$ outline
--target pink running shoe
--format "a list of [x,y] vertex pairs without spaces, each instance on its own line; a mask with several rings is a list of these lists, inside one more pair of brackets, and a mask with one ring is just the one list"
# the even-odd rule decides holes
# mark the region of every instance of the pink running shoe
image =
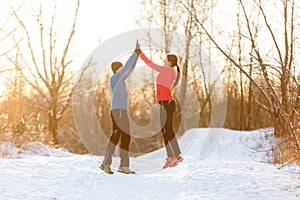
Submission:
[[168,167],[174,167],[184,160],[184,158],[183,157],[179,155],[178,157],[174,158],[173,157],[173,161],[172,164]]
[[163,165],[163,169],[167,168],[172,166],[174,162],[176,162],[176,160],[175,160],[176,158],[172,158],[168,157],[170,158],[166,158],[166,162],[164,166]]

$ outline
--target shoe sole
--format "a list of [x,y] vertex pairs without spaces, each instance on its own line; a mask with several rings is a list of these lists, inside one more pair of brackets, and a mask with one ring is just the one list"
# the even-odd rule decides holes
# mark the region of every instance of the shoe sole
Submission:
[[119,171],[118,169],[118,172],[126,174],[135,174],[135,172],[129,172]]

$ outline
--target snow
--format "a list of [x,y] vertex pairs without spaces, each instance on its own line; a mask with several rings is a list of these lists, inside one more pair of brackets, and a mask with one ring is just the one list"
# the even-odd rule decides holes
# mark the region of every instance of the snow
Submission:
[[[31,144],[21,150],[14,147],[9,147],[8,143],[0,145],[0,150],[6,147],[11,153],[6,153],[7,156],[0,159],[0,200],[13,199],[86,199],[90,200],[99,199],[204,199],[300,199],[300,181],[299,177],[300,167],[295,165],[282,168],[278,166],[261,162],[267,160],[265,150],[271,145],[272,139],[270,131],[265,132],[260,130],[248,132],[235,131],[224,129],[191,129],[179,141],[180,146],[184,146],[184,143],[191,143],[183,152],[184,161],[174,168],[160,169],[163,164],[165,155],[165,149],[161,149],[145,155],[131,159],[131,168],[136,170],[137,174],[133,175],[122,174],[117,172],[113,175],[108,175],[97,169],[103,158],[89,155],[77,155],[69,153],[62,149],[55,149],[45,146],[40,143]],[[218,141],[212,150],[203,158],[200,154],[209,135],[208,134],[221,133]],[[115,172],[119,162],[119,158],[114,157],[112,167]],[[267,137],[264,143],[258,142]]]

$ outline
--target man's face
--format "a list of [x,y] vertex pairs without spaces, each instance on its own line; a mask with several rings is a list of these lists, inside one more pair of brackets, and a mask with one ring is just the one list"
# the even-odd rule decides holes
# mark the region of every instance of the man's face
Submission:
[[123,68],[123,64],[116,72],[117,73]]

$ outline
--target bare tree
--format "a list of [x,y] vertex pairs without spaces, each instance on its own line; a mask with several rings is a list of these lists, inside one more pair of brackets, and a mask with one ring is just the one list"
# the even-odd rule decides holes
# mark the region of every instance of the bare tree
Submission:
[[[294,110],[298,110],[295,107],[295,101],[297,98],[297,93],[295,89],[297,85],[293,68],[295,68],[294,57],[294,50],[295,42],[294,38],[295,8],[295,4],[294,0],[276,1],[277,5],[282,12],[281,16],[275,15],[281,19],[280,24],[270,24],[270,16],[267,15],[265,7],[260,0],[252,0],[253,4],[257,10],[261,13],[263,21],[263,25],[266,29],[271,39],[272,49],[275,49],[268,55],[263,56],[259,48],[261,41],[254,37],[254,29],[259,26],[254,26],[250,22],[249,14],[246,9],[245,1],[240,0],[239,2],[242,8],[242,14],[244,17],[247,35],[246,40],[250,41],[251,47],[249,54],[252,61],[251,65],[255,66],[256,72],[259,76],[256,77],[264,82],[259,81],[250,73],[244,67],[249,65],[246,59],[241,62],[241,61],[225,49],[221,44],[217,42],[216,36],[212,35],[200,19],[193,11],[189,13],[194,16],[194,20],[207,36],[214,44],[217,49],[236,67],[242,72],[261,94],[265,101],[265,103],[256,101],[258,104],[268,112],[272,119],[276,136],[284,137],[289,144],[292,144],[293,151],[289,151],[294,155],[292,159],[296,157],[299,159],[300,144],[297,129],[291,117]],[[289,159],[291,158],[285,154],[284,156]]]
[[[198,28],[194,22],[193,17],[189,12],[196,12],[194,8],[190,5],[197,5],[197,9],[201,11],[201,20],[203,23],[207,22],[212,11],[217,1],[202,1],[194,0],[184,1],[162,0],[147,0],[142,3],[144,10],[142,18],[140,16],[138,21],[140,25],[154,26],[159,26],[163,31],[164,44],[166,53],[170,53],[171,43],[173,47],[177,45],[177,49],[184,49],[185,55],[184,57],[180,57],[180,61],[182,76],[185,80],[189,80],[194,77],[195,70],[189,68],[193,65],[189,61],[192,56],[193,57],[199,58],[196,62],[202,70],[203,75],[202,79],[204,83],[205,95],[206,99],[204,99],[203,108],[207,106],[210,107],[210,94],[213,89],[214,83],[209,83],[209,75],[205,74],[205,70],[201,59],[203,55],[201,51],[195,50],[191,43],[193,39],[195,39],[198,34],[197,29]],[[186,39],[185,44],[172,44],[171,31],[182,32]],[[187,81],[182,81],[180,86],[178,86],[180,97],[180,99],[186,99],[185,95],[187,87]],[[201,47],[205,41],[201,38],[199,42]],[[194,83],[194,87],[198,87]],[[200,96],[200,92],[196,94]],[[176,14],[181,12],[181,15]]]
[[[9,53],[17,46],[15,45],[7,45],[7,43],[5,43],[8,39],[8,38],[12,37],[12,36],[19,26],[15,25],[17,26],[10,27],[9,25],[13,17],[13,12],[12,12],[3,20],[5,21],[1,21],[0,32],[0,42],[1,46],[0,59],[2,58],[4,59],[8,53]],[[0,74],[12,70],[12,68],[8,68],[8,67],[2,64],[0,67]],[[18,10],[21,8],[19,7],[15,9]]]
[[[59,122],[70,103],[73,90],[72,81],[72,77],[68,76],[68,69],[73,60],[68,58],[68,57],[75,30],[78,13],[80,4],[80,0],[77,0],[72,19],[71,26],[67,28],[66,27],[60,32],[56,29],[56,25],[59,19],[56,16],[57,6],[54,0],[53,11],[51,18],[47,19],[45,12],[49,7],[45,8],[41,0],[38,13],[35,13],[29,18],[24,19],[21,12],[14,10],[13,15],[20,27],[18,30],[18,35],[14,35],[16,47],[14,54],[9,54],[7,57],[16,68],[19,69],[26,82],[36,91],[42,96],[44,103],[40,102],[40,106],[47,112],[48,118],[48,125],[49,133],[52,138],[52,142],[55,146],[59,144],[57,136],[58,132],[58,126]],[[63,37],[65,34],[67,35],[65,40],[60,43],[58,41],[59,36]],[[14,58],[16,55],[20,58],[17,63]],[[18,42],[18,38],[23,38],[22,42]]]

